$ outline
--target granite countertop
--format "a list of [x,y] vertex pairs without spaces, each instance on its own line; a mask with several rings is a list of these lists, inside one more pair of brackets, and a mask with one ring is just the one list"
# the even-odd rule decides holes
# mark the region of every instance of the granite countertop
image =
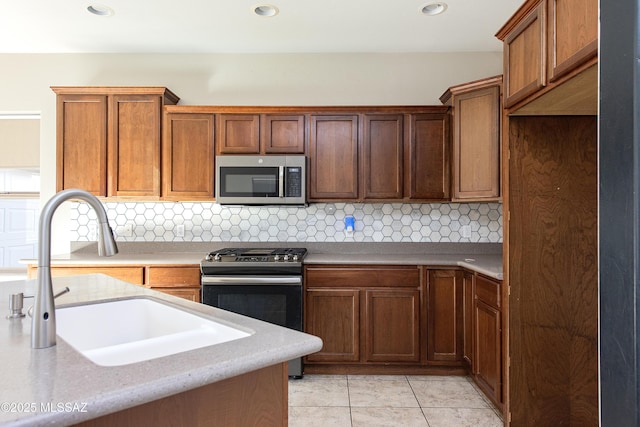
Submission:
[[[254,334],[242,339],[129,365],[109,367],[95,365],[59,338],[56,347],[35,350],[30,348],[31,322],[30,317],[9,320],[4,317],[0,318],[0,363],[2,375],[2,387],[0,391],[0,424],[18,426],[69,425],[138,405],[318,351],[322,346],[321,340],[313,336],[201,304],[164,294],[102,275],[54,278],[54,292],[68,286],[71,290],[56,300],[58,306],[131,297],[149,297]],[[35,280],[25,280],[0,283],[0,305],[8,312],[9,296],[14,293],[34,294]],[[25,311],[32,303],[25,299]]]
[[[501,244],[471,243],[440,243],[434,244],[412,243],[327,243],[305,242],[260,243],[252,242],[205,242],[177,244],[125,243],[117,242],[122,251],[113,257],[99,257],[95,248],[91,246],[65,255],[54,256],[51,261],[53,265],[152,265],[156,264],[171,265],[198,265],[206,253],[225,247],[267,247],[298,246],[307,247],[308,253],[305,259],[305,264],[375,264],[400,265],[459,266],[488,276],[498,280],[503,280]],[[24,263],[36,263],[36,260],[24,260]]]

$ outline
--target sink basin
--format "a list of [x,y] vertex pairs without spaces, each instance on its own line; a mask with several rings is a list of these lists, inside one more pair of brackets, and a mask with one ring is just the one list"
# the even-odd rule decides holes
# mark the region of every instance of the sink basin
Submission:
[[118,366],[157,358],[243,338],[251,335],[250,333],[216,322],[148,298],[133,298],[56,309],[57,335],[86,357],[98,365],[105,366]]

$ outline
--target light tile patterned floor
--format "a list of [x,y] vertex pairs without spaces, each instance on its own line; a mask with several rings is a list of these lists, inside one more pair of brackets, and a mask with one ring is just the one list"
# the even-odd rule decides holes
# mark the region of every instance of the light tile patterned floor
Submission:
[[495,408],[467,377],[449,376],[394,376],[336,375],[305,375],[302,380],[289,380],[289,427],[466,427],[498,427],[503,425],[502,419]]

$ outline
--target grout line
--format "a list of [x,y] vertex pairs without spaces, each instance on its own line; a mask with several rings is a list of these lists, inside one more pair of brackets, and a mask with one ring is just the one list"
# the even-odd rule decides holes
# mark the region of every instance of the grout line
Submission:
[[351,401],[350,390],[350,384],[349,375],[346,376],[347,386],[347,390],[349,406],[349,414],[351,427],[353,427],[353,418]]
[[421,404],[411,383],[411,382],[407,376],[405,376],[405,379],[409,385],[410,388],[412,392],[420,410],[426,422],[428,427],[430,427],[430,424],[424,411],[424,409]]

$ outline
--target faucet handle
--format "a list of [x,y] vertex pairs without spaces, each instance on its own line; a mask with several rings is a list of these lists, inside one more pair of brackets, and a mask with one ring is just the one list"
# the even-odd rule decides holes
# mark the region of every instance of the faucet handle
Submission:
[[[65,287],[65,288],[58,292],[54,295],[54,299],[66,293],[70,292],[70,291],[69,287]],[[28,309],[28,313],[30,317],[34,317],[32,315],[33,310],[33,306],[32,306]],[[32,296],[27,296],[23,298],[30,298],[34,296]],[[24,317],[24,316],[25,315],[21,316]]]

